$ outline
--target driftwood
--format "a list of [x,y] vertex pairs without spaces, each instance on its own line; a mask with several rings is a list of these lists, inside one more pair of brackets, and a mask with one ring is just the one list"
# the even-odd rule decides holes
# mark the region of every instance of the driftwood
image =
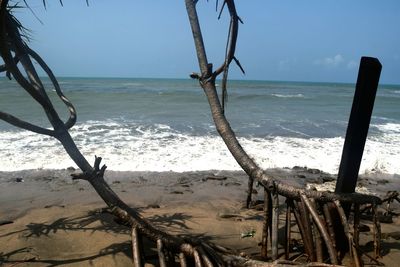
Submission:
[[134,267],[141,267],[142,265],[140,251],[140,245],[141,245],[139,241],[140,239],[138,235],[139,235],[136,227],[132,228],[132,251]]
[[[22,120],[10,114],[0,111],[0,119],[20,128],[56,138],[64,148],[67,153],[83,172],[74,176],[73,179],[81,179],[90,183],[98,194],[111,209],[112,213],[132,229],[132,243],[133,261],[135,266],[143,266],[142,236],[152,241],[158,252],[160,266],[169,266],[178,261],[183,267],[192,263],[196,266],[290,266],[299,264],[287,261],[261,262],[237,256],[229,250],[213,244],[207,244],[196,238],[183,238],[171,235],[154,227],[140,213],[123,202],[104,180],[104,174],[107,167],[101,164],[101,157],[96,157],[93,167],[89,164],[88,160],[83,156],[69,133],[69,129],[76,123],[76,111],[73,105],[63,93],[51,70],[37,53],[30,49],[21,34],[22,26],[10,12],[7,0],[0,0],[0,53],[4,63],[0,68],[0,72],[5,72],[9,78],[13,77],[19,84],[44,110],[52,129],[47,129]],[[300,264],[302,266],[337,266],[337,253],[335,245],[335,232],[331,229],[333,224],[327,204],[335,203],[340,214],[340,203],[370,204],[374,214],[374,238],[375,256],[379,257],[380,247],[380,228],[375,205],[382,203],[378,197],[358,193],[339,194],[309,190],[288,185],[267,175],[244,150],[238,141],[224,114],[227,94],[227,80],[230,63],[234,61],[242,71],[244,70],[235,56],[235,51],[240,19],[236,10],[234,0],[223,0],[221,11],[227,7],[231,19],[224,63],[213,72],[213,66],[207,59],[196,9],[196,0],[185,0],[187,12],[192,30],[200,69],[200,73],[193,73],[190,77],[198,79],[207,97],[216,128],[233,156],[249,177],[247,206],[250,206],[253,183],[257,183],[264,187],[265,193],[264,214],[265,216],[261,254],[265,260],[268,255],[268,244],[270,244],[272,259],[278,259],[279,196],[286,198],[287,203],[286,222],[286,238],[290,240],[291,226],[291,214],[293,213],[298,228],[302,237],[305,252],[309,262]],[[31,60],[36,61],[49,77],[58,95],[69,111],[69,118],[64,122],[60,118],[45,90],[42,82]],[[353,254],[354,261],[358,260],[358,232],[354,232],[353,239],[348,229],[345,229]],[[215,81],[222,73],[222,98],[220,102],[216,88]],[[285,256],[289,258],[291,241],[287,239]],[[328,255],[323,254],[323,243],[327,249]],[[331,264],[321,263],[327,259]],[[318,254],[313,250],[318,245]],[[321,212],[317,207],[323,207]],[[316,263],[317,258],[320,262]]]
[[278,258],[278,240],[279,220],[279,196],[276,192],[272,192],[272,222],[271,237],[271,241],[272,259],[275,260]]
[[291,246],[291,206],[289,203],[289,201],[286,201],[286,208],[285,227],[285,260],[288,260],[289,258]]
[[380,243],[381,237],[381,233],[380,222],[378,218],[377,204],[373,205],[373,224],[374,242],[374,254],[375,258],[380,258],[381,256],[380,252],[381,250]]
[[182,253],[180,253],[179,256],[179,260],[181,267],[187,267],[187,263],[185,255]]
[[263,224],[263,229],[261,245],[261,257],[265,259],[267,258],[268,252],[268,234],[271,233],[272,223],[272,200],[270,192],[266,189],[264,187],[264,204],[263,213],[264,217]]
[[[330,260],[333,264],[338,264],[336,252],[334,249],[332,241],[329,236],[329,234],[324,224],[321,219],[320,219],[316,209],[315,206],[313,206],[311,202],[305,195],[301,195],[302,200],[310,213],[316,226],[317,226],[319,232],[323,238],[324,241],[327,247]],[[318,261],[322,261],[323,260],[321,256],[320,256]],[[318,250],[321,254],[322,249]]]

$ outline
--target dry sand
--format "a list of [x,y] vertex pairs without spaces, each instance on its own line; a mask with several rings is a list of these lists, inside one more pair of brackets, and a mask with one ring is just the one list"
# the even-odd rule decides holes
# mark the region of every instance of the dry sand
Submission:
[[[114,222],[114,217],[104,210],[105,205],[102,201],[85,181],[72,181],[69,176],[74,170],[32,170],[15,172],[0,172],[0,221],[13,221],[0,226],[0,266],[131,266],[130,230]],[[243,201],[246,197],[247,177],[243,172],[218,171],[178,173],[170,172],[111,172],[107,172],[106,179],[123,200],[132,206],[138,208],[145,217],[162,229],[173,234],[186,234],[195,235],[205,239],[250,255],[257,255],[260,249],[258,245],[261,239],[262,216],[261,211],[243,209]],[[310,186],[331,190],[334,185],[333,176],[319,171],[302,168],[268,170],[271,174],[289,183],[303,187]],[[400,238],[396,232],[400,232],[400,221],[394,217],[394,223],[382,223],[382,247],[383,257],[380,261],[389,266],[399,266],[400,258],[400,242],[395,238]],[[372,193],[382,196],[389,190],[400,190],[399,176],[371,174],[359,179],[359,191]],[[255,188],[254,199],[263,199],[262,189]],[[361,237],[366,242],[373,240],[370,232],[364,232]],[[254,237],[241,238],[241,234],[255,230]],[[371,252],[371,242],[363,248]],[[362,224],[371,225],[366,219]],[[398,204],[394,208],[399,211]]]

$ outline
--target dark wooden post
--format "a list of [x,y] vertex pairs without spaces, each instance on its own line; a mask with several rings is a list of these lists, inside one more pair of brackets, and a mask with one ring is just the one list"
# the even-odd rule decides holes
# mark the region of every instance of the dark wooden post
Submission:
[[369,126],[380,75],[382,67],[378,59],[370,57],[362,57],[361,59],[356,88],[346,135],[335,191],[337,193],[353,193],[355,189],[364,148]]

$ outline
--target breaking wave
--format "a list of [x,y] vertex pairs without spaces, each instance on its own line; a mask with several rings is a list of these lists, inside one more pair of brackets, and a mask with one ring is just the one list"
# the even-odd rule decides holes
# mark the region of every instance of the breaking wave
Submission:
[[[132,123],[121,123],[113,121],[89,121],[84,124],[78,124],[72,129],[71,133],[78,146],[89,161],[93,160],[95,155],[102,157],[110,170],[133,171],[190,171],[215,169],[220,170],[240,170],[239,166],[233,158],[220,137],[213,134],[200,135],[176,130],[165,124],[144,125]],[[317,168],[332,173],[337,173],[344,141],[343,137],[323,138],[304,138],[275,136],[257,137],[246,136],[239,139],[245,149],[263,168],[305,166],[312,168]],[[12,171],[26,169],[61,169],[75,165],[58,142],[53,138],[19,130],[0,131],[0,152],[2,159],[0,166],[0,171]],[[361,166],[360,173],[369,172],[400,173],[400,124],[389,124],[375,125],[383,134],[371,136],[367,141]]]

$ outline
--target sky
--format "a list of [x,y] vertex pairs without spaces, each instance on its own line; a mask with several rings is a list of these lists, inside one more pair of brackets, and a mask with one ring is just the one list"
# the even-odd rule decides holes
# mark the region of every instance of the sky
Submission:
[[[240,27],[236,55],[247,73],[243,76],[235,65],[230,68],[230,79],[331,82],[356,82],[360,57],[365,56],[377,57],[383,65],[380,83],[400,84],[400,0],[394,0],[260,0],[236,0],[237,12],[244,22]],[[92,0],[87,7],[84,0],[64,1],[64,7],[60,6],[59,1],[48,1],[46,11],[41,1],[30,0],[30,4],[33,11],[43,24],[27,9],[20,9],[15,12],[16,17],[31,31],[31,47],[40,54],[58,77],[84,77],[187,78],[190,73],[199,69],[184,0],[124,0],[118,1]],[[219,21],[215,9],[215,0],[199,0],[197,5],[208,58],[217,67],[223,62],[229,19],[227,11]]]

